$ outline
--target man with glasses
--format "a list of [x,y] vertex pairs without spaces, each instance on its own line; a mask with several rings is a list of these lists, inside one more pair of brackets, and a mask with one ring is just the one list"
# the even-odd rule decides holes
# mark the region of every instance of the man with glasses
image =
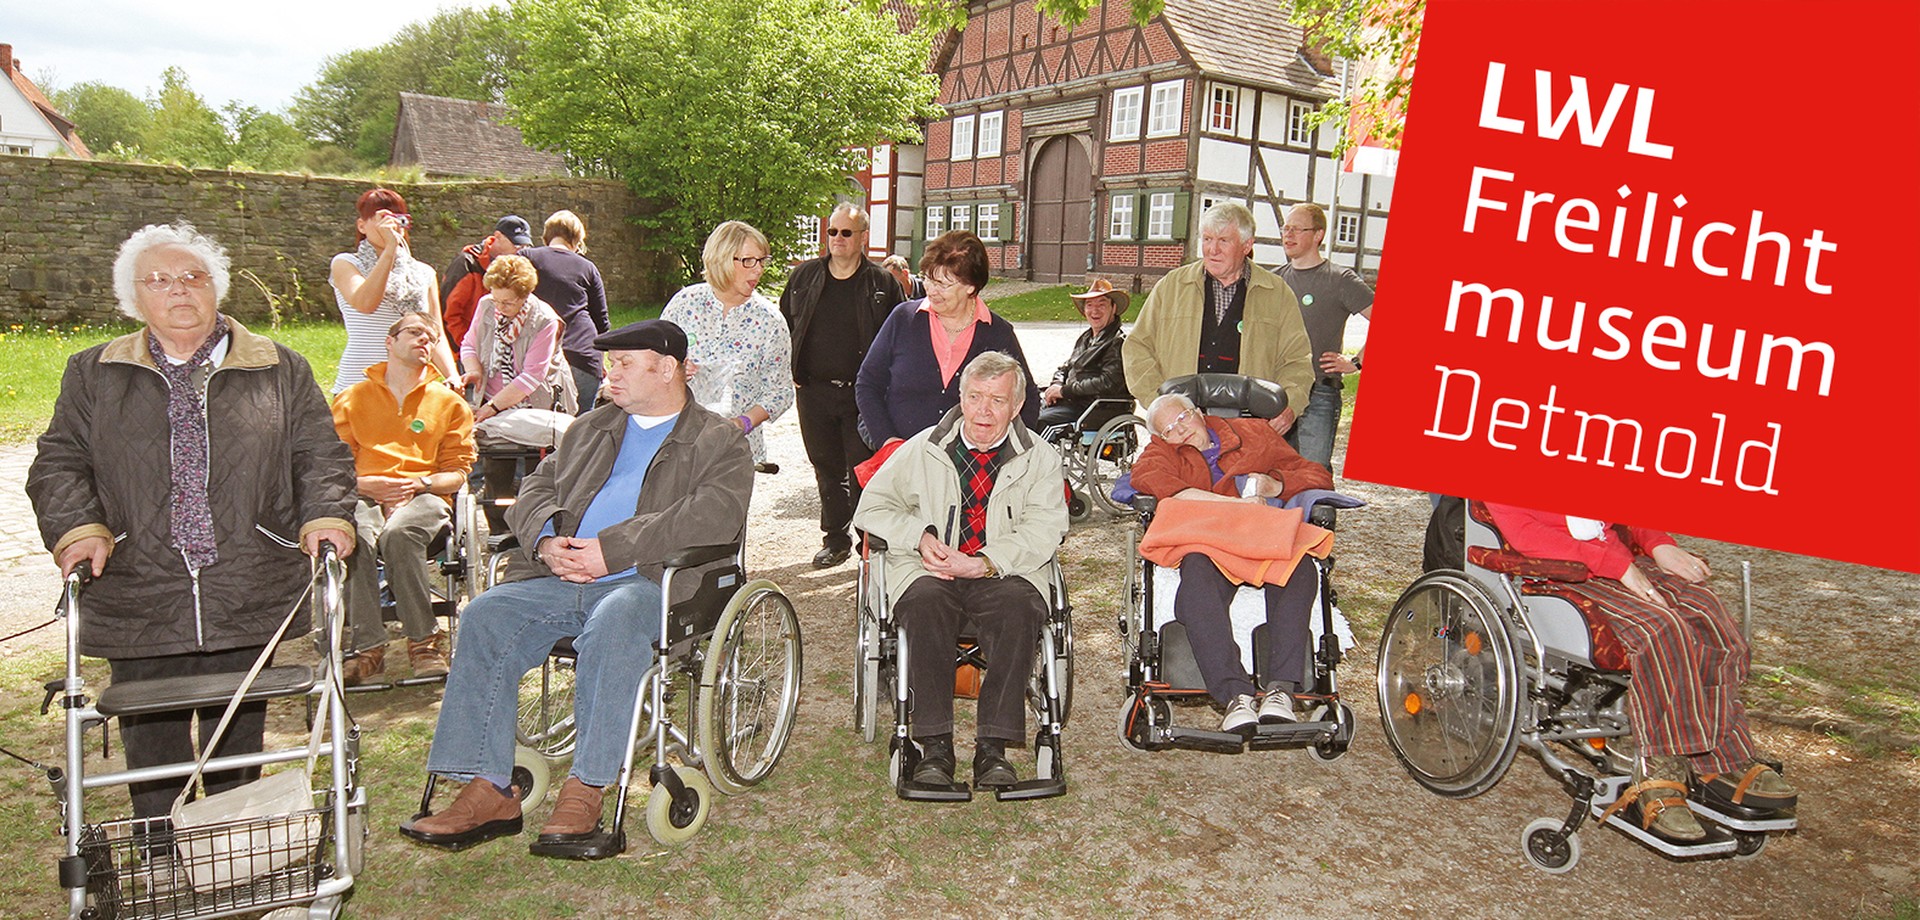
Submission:
[[408,658],[413,677],[441,676],[448,672],[448,653],[443,633],[436,628],[432,607],[428,543],[452,518],[447,496],[460,490],[475,459],[474,418],[465,399],[448,387],[430,363],[438,332],[425,314],[408,313],[389,328],[385,343],[388,360],[367,368],[366,379],[345,390],[332,404],[335,430],[354,455],[359,499],[356,513],[357,539],[364,551],[348,559],[348,610],[351,634],[344,647],[343,677],[347,685],[359,684],[383,673],[387,634],[379,602],[379,562],[384,561],[397,614],[408,639]]
[[859,433],[853,382],[873,339],[893,307],[905,300],[899,280],[864,256],[869,217],[859,206],[844,202],[834,209],[827,222],[827,255],[797,265],[781,297],[779,306],[792,334],[792,364],[800,428],[805,448],[816,475],[823,545],[812,560],[816,568],[836,567],[850,556],[851,540],[848,529],[860,493],[852,469],[873,454]]
[[1290,261],[1280,269],[1280,275],[1297,297],[1319,371],[1298,424],[1298,438],[1300,454],[1332,471],[1332,455],[1342,409],[1343,374],[1360,370],[1361,354],[1349,360],[1340,353],[1348,318],[1355,314],[1371,318],[1374,293],[1353,270],[1331,263],[1320,254],[1327,227],[1326,211],[1318,204],[1307,203],[1291,208],[1282,227],[1282,249]]
[[1224,202],[1208,209],[1201,219],[1201,260],[1170,271],[1150,292],[1122,350],[1128,388],[1143,405],[1152,403],[1165,380],[1198,372],[1242,374],[1278,383],[1287,395],[1287,407],[1270,421],[1272,428],[1283,435],[1292,427],[1299,407],[1305,406],[1315,374],[1309,340],[1294,293],[1277,276],[1250,261],[1255,230],[1252,212],[1238,203]]

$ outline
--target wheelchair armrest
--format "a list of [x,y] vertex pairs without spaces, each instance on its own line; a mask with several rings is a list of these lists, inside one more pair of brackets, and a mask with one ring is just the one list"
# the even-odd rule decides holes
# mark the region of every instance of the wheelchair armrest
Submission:
[[857,530],[869,553],[885,553],[888,548],[888,543],[884,538],[863,530]]
[[728,559],[735,555],[739,548],[739,544],[732,543],[690,547],[679,550],[667,556],[663,561],[664,568],[687,568]]
[[1587,581],[1592,576],[1589,568],[1581,562],[1566,560],[1536,559],[1514,551],[1473,545],[1467,549],[1468,560],[1473,564],[1501,574],[1516,577],[1541,578],[1554,581],[1575,583]]
[[1156,511],[1158,499],[1154,496],[1144,493],[1136,493],[1130,502],[1131,507],[1138,513],[1150,516]]
[[518,549],[520,546],[517,536],[509,532],[499,540],[495,547],[496,551],[505,552]]

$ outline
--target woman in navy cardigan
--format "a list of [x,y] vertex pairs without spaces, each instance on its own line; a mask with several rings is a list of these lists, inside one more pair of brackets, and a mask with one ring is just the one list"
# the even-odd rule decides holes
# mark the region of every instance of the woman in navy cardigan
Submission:
[[858,373],[854,392],[864,438],[876,450],[890,441],[904,439],[934,425],[959,402],[959,371],[974,357],[986,351],[1001,351],[1016,359],[1025,377],[1021,422],[1031,429],[1037,429],[1041,399],[1011,323],[990,311],[978,293],[987,283],[989,270],[985,245],[971,232],[955,230],[929,243],[919,266],[928,297],[898,304],[878,331]]

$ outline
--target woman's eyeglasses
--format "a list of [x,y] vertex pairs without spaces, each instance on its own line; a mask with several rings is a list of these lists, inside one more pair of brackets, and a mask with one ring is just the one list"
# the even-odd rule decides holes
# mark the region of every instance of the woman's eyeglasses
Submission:
[[1189,408],[1176,415],[1161,429],[1160,434],[1163,438],[1168,437],[1179,427],[1196,417],[1196,410]]
[[733,257],[735,261],[748,268],[763,267],[767,266],[772,260],[772,256],[764,256],[760,257]]
[[211,285],[213,278],[209,272],[197,270],[190,270],[176,275],[155,271],[140,279],[141,284],[149,290],[155,292],[164,292],[170,290],[176,281],[191,289],[202,289]]

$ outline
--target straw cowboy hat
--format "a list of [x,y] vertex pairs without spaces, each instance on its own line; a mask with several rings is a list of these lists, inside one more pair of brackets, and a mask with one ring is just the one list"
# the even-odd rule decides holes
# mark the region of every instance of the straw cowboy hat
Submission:
[[1125,291],[1114,289],[1110,281],[1104,278],[1093,281],[1086,292],[1069,295],[1076,300],[1075,309],[1084,315],[1085,311],[1085,301],[1098,297],[1108,297],[1114,308],[1116,321],[1123,319],[1129,305],[1129,295]]

